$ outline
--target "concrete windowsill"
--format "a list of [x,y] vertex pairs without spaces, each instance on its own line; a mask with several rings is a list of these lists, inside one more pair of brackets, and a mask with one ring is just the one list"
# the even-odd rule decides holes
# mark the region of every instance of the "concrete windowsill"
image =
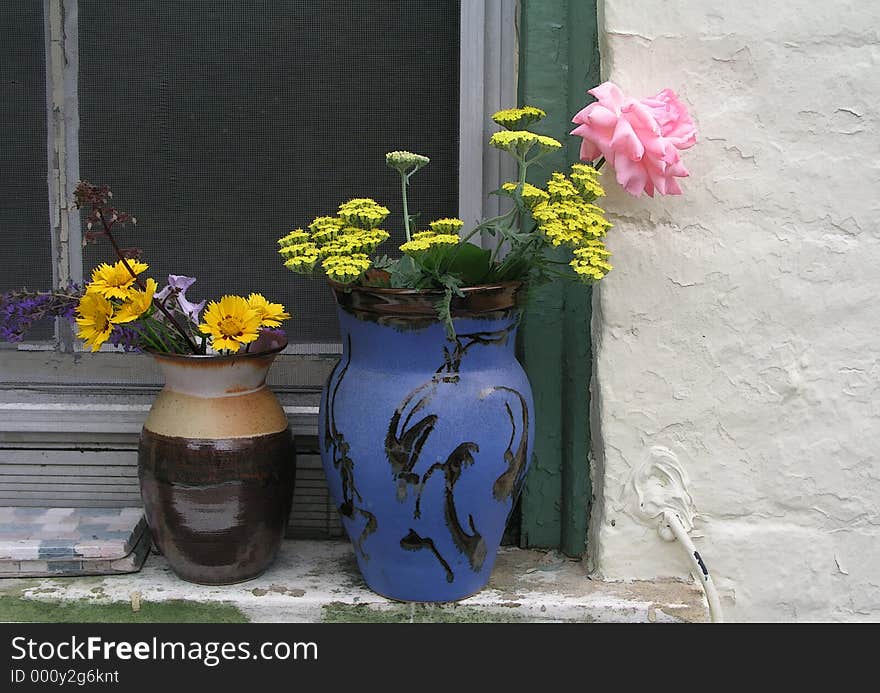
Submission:
[[[556,553],[502,547],[488,588],[456,604],[420,605],[388,601],[369,590],[361,580],[349,542],[292,540],[285,542],[276,563],[261,577],[238,585],[215,587],[190,584],[176,578],[160,555],[151,554],[140,572],[126,575],[64,578],[13,578],[0,580],[0,604],[15,605],[17,600],[28,600],[28,606],[46,605],[47,620],[52,620],[53,607],[61,613],[66,605],[76,605],[80,613],[88,613],[88,608],[103,609],[115,604],[126,620],[138,620],[138,613],[148,614],[148,606],[165,604],[165,620],[174,620],[175,605],[198,604],[202,610],[193,620],[211,620],[212,605],[252,622],[382,621],[409,622],[437,621],[448,622],[511,621],[542,622],[700,622],[708,620],[703,595],[699,585],[674,581],[609,583],[589,578],[582,562],[559,557]],[[16,617],[12,608],[0,609],[0,620],[38,620],[34,617]],[[132,612],[132,601],[140,609]]]

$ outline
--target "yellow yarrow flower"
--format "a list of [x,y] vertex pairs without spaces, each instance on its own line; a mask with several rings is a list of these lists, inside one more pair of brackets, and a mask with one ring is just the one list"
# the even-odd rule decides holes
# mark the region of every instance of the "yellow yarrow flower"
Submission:
[[360,245],[356,237],[351,237],[341,236],[333,240],[318,247],[318,257],[325,258],[332,256],[349,256],[358,253]]
[[96,352],[109,338],[117,321],[114,315],[115,306],[109,300],[99,293],[95,292],[88,292],[81,297],[76,310],[77,316],[75,320],[78,327],[77,336],[90,346],[92,352]]
[[308,226],[310,233],[310,240],[318,245],[320,245],[336,238],[340,231],[346,224],[344,220],[338,217],[323,216],[315,218]]
[[354,254],[345,256],[330,256],[325,258],[322,263],[322,266],[329,278],[337,282],[347,284],[355,281],[369,269],[372,263],[366,254]]
[[429,250],[435,247],[457,245],[460,241],[458,234],[435,234],[430,236],[422,236],[417,239],[415,238],[401,245],[399,249],[406,254],[412,256]]
[[[390,215],[390,210],[370,198],[356,198],[339,205],[338,216],[318,216],[308,225],[309,233],[298,229],[279,239],[279,253],[285,260],[284,265],[292,271],[304,274],[312,273],[319,261],[330,278],[347,284],[360,276],[372,265],[366,255],[375,251],[379,245],[390,237],[389,233],[377,226]],[[342,262],[349,257],[351,262]]]
[[429,227],[431,231],[437,234],[458,234],[464,226],[463,220],[456,218],[444,218],[430,222]]
[[324,230],[333,230],[337,231],[342,228],[345,224],[344,220],[335,216],[318,216],[307,226],[312,234],[312,235]]
[[390,210],[369,198],[356,198],[340,205],[338,209],[338,216],[348,224],[363,229],[371,229],[380,225],[390,214]]
[[566,224],[558,220],[553,220],[542,225],[540,229],[554,247],[558,247],[562,245],[572,246],[576,246],[584,240],[583,235],[579,229],[573,228]]
[[613,225],[604,216],[604,210],[589,203],[583,206],[580,219],[583,226],[589,235],[596,239],[602,238]]
[[568,200],[580,197],[579,193],[575,185],[560,172],[553,172],[547,183],[547,192],[552,201]]
[[490,145],[502,150],[507,151],[516,156],[522,157],[535,145],[545,152],[561,148],[562,144],[553,138],[541,135],[524,130],[506,130],[495,133],[490,139]]
[[278,244],[283,247],[300,244],[310,241],[310,234],[299,228],[290,232],[277,240]]
[[130,289],[124,303],[120,306],[115,318],[114,322],[119,323],[131,322],[136,320],[149,310],[152,305],[153,297],[158,289],[157,283],[153,278],[148,278],[145,283],[145,289],[142,291],[134,288]]
[[312,234],[311,241],[318,246],[331,242],[336,239],[340,230],[332,227],[327,227]]
[[[539,203],[548,199],[548,193],[538,187],[528,183],[524,183],[520,194],[524,202],[530,209]],[[505,182],[502,186],[502,190],[512,195],[517,188],[519,184],[512,182]]]
[[611,254],[600,240],[590,240],[583,246],[573,251],[574,258],[569,265],[581,279],[588,281],[599,281],[614,267],[606,261]]
[[302,254],[287,259],[283,264],[292,271],[303,274],[308,274],[312,272],[319,258],[318,257],[317,248],[313,251],[308,251]]
[[592,239],[600,239],[612,225],[603,215],[603,209],[586,202],[579,198],[557,201],[545,201],[538,204],[530,211],[540,230],[554,246],[566,245],[574,247],[583,245]]
[[521,108],[506,109],[497,112],[492,115],[493,121],[509,130],[520,130],[535,122],[539,121],[546,116],[546,112],[539,108],[530,106],[525,106]]
[[309,241],[305,242],[284,246],[279,249],[279,254],[286,259],[308,254],[313,253],[317,255],[318,250],[316,245]]
[[[297,273],[307,274],[312,271],[318,259],[318,247],[311,239],[310,234],[300,229],[296,229],[278,240],[281,246],[278,252],[285,259],[284,266]],[[314,220],[309,228],[334,228],[334,235],[343,222],[333,217],[319,217]]]
[[589,202],[598,197],[604,196],[605,192],[598,180],[600,171],[591,166],[584,164],[574,164],[571,168],[570,178],[584,199]]
[[406,151],[394,151],[386,154],[386,165],[403,173],[412,168],[418,169],[426,165],[431,161],[428,157]]
[[368,254],[373,252],[379,245],[390,237],[388,232],[377,228],[366,230],[355,227],[345,227],[335,241],[324,247],[334,247],[335,251],[323,253],[327,255],[332,254]]
[[224,295],[219,302],[210,301],[202,316],[203,322],[198,326],[201,332],[211,337],[212,347],[217,351],[228,350],[234,353],[238,351],[243,344],[251,343],[258,338],[261,324],[260,313],[249,304],[248,300],[240,296]]
[[281,327],[281,322],[290,318],[290,314],[286,312],[282,304],[269,302],[265,297],[258,293],[251,293],[248,297],[247,301],[250,307],[257,311],[259,315],[261,327]]
[[[112,298],[125,299],[128,291],[135,281],[134,277],[121,260],[112,265],[104,263],[93,269],[91,281],[87,287],[88,292],[97,293],[106,298]],[[148,268],[147,264],[131,259],[127,263],[136,276]]]
[[437,235],[437,233],[433,231],[428,230],[426,231],[422,231],[411,234],[411,240],[413,241],[431,238]]

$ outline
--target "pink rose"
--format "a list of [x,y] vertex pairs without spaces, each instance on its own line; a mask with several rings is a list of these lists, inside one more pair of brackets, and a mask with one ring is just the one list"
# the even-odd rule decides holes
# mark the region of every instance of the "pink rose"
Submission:
[[694,145],[696,141],[696,129],[687,109],[671,89],[664,89],[653,97],[638,100],[626,97],[616,84],[606,82],[588,91],[598,100],[583,109],[571,121],[580,125],[570,133],[583,138],[580,155],[583,161],[592,161],[602,156],[615,169],[617,181],[632,195],[638,196],[644,191],[652,198],[655,190],[661,194],[681,194],[681,190],[675,178],[689,176],[678,152]]

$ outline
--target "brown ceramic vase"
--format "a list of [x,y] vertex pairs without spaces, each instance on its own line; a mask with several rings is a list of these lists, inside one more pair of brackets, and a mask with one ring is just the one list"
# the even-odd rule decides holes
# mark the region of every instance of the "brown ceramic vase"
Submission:
[[254,578],[266,570],[276,557],[290,512],[295,478],[295,455],[285,412],[264,381],[275,357],[287,344],[276,342],[263,343],[249,352],[226,356],[191,356],[153,354],[165,377],[165,384],[155,401],[142,430],[139,448],[139,476],[146,517],[156,545],[174,572],[183,580],[203,584],[230,584]]

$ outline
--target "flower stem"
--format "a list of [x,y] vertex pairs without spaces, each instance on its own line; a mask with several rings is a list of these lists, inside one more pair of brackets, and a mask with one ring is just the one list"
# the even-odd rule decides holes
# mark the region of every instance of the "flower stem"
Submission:
[[155,339],[149,335],[152,333],[146,333],[142,330],[138,329],[132,325],[133,326],[128,327],[141,339],[149,346],[155,350],[159,352],[163,351],[163,347],[161,343],[157,343]]
[[[122,252],[111,232],[112,223],[108,223],[100,209],[95,209],[96,212],[104,228],[105,233],[113,248],[117,256],[134,279],[137,286],[143,291],[145,287],[133,270],[127,259]],[[184,339],[193,354],[199,353],[198,347],[180,325],[171,313],[155,297],[151,297],[152,302],[169,321],[176,330]]]
[[407,243],[411,241],[411,236],[408,210],[407,187],[408,178],[402,170],[400,171],[401,183],[401,189],[403,208],[404,225]]

